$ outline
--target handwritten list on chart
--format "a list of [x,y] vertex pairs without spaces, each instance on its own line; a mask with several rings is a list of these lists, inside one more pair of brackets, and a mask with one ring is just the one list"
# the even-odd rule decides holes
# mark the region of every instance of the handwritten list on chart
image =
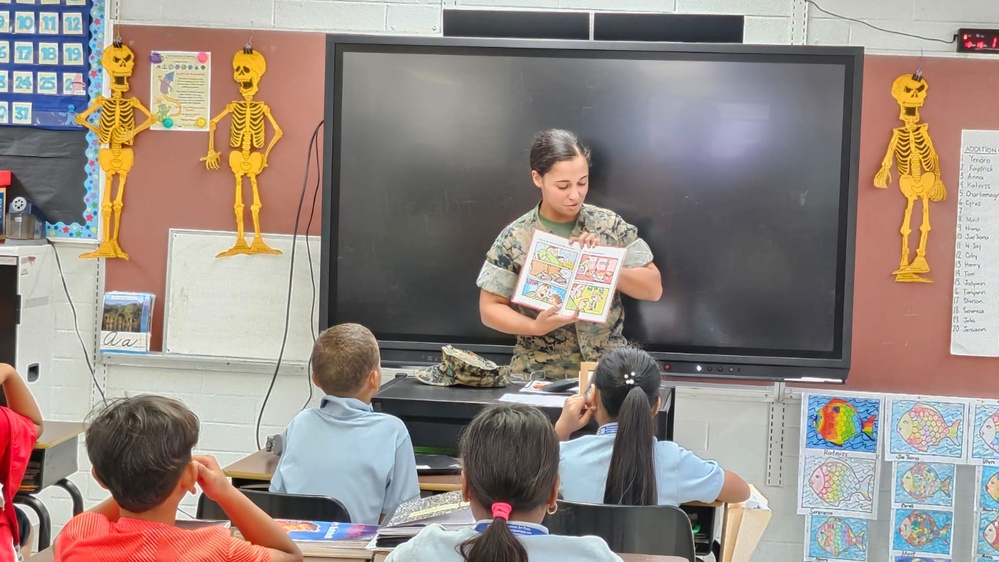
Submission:
[[955,260],[951,353],[957,355],[999,357],[999,131],[984,131],[964,130],[962,136],[962,144]]

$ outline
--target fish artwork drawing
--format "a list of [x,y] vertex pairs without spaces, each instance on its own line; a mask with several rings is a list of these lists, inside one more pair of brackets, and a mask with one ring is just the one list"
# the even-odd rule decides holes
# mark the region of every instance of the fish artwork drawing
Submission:
[[984,486],[985,491],[994,501],[999,502],[999,473],[994,473],[989,479]]
[[919,462],[915,464],[904,473],[900,479],[902,488],[910,497],[918,502],[923,502],[931,498],[940,491],[947,497],[951,497],[952,483],[953,477],[942,479],[933,467],[926,463]]
[[983,534],[985,540],[995,550],[999,551],[999,519],[996,519],[987,525]]
[[874,426],[877,418],[877,414],[872,415],[865,420],[863,420],[854,405],[847,401],[837,398],[833,398],[812,416],[811,423],[820,437],[829,443],[838,446],[842,446],[847,442],[858,437],[864,437],[874,440]]
[[987,418],[986,418],[979,430],[979,435],[985,444],[994,452],[999,453],[999,431],[997,431],[997,425],[999,425],[999,412],[997,412]]
[[930,514],[919,511],[912,511],[898,526],[899,535],[909,544],[917,549],[928,546],[938,539],[945,544],[949,544],[950,524],[946,524],[941,527],[937,527],[937,523]]
[[943,416],[937,409],[921,403],[917,403],[900,418],[897,424],[896,429],[905,442],[920,452],[925,452],[931,447],[939,445],[943,440],[951,440],[956,444],[961,445],[959,436],[961,419],[955,420],[953,424],[948,426]]
[[862,531],[855,533],[848,523],[839,517],[831,517],[820,525],[816,532],[816,544],[826,552],[835,557],[854,547],[864,551],[866,547],[864,543],[866,531]]
[[874,480],[873,475],[869,475],[863,479],[859,478],[853,468],[848,464],[840,460],[830,459],[815,468],[809,479],[809,486],[816,496],[831,506],[839,506],[842,502],[858,495],[867,501],[871,501],[873,492]]

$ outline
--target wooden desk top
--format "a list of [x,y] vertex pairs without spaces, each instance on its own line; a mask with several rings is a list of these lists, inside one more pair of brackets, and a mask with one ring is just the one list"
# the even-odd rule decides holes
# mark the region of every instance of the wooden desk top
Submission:
[[[270,482],[278,462],[279,456],[264,450],[260,450],[224,468],[224,474],[228,477],[236,479]],[[421,475],[418,479],[422,491],[445,492],[459,490],[461,486],[460,475]]]
[[79,422],[71,422],[43,421],[43,432],[38,438],[35,449],[47,449],[66,441],[79,435],[86,430],[86,424]]

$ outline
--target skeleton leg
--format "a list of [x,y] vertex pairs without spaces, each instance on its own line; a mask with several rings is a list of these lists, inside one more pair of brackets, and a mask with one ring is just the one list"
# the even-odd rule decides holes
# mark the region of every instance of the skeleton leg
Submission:
[[237,172],[235,176],[235,199],[234,210],[236,218],[237,232],[237,240],[233,247],[226,251],[217,254],[216,258],[242,254],[246,254],[250,253],[249,248],[244,235],[244,220],[243,215],[244,207],[242,193],[242,181],[244,174]]
[[110,241],[115,251],[115,257],[129,259],[128,254],[123,251],[120,246],[118,240],[120,225],[121,214],[123,206],[123,195],[127,179],[127,172],[122,171],[119,175],[119,183],[117,193],[113,203],[114,219],[114,227],[112,236]]
[[102,169],[105,173],[105,186],[101,204],[101,242],[97,250],[81,254],[79,258],[112,258],[116,256],[110,240],[110,223],[112,207],[112,186],[115,174],[111,161],[113,157],[111,148],[101,148],[98,157]]
[[925,273],[930,271],[928,263],[925,257],[928,234],[931,229],[929,213],[929,208],[930,202],[927,196],[924,195],[921,199],[922,211],[922,217],[920,229],[921,234],[916,256],[911,265],[910,270],[916,273]]
[[902,225],[900,229],[901,237],[901,257],[899,269],[894,272],[896,275],[907,270],[909,265],[909,237],[911,233],[911,219],[915,198],[910,196],[907,199],[907,205],[904,212],[904,216]]
[[262,205],[260,200],[256,174],[250,173],[249,177],[251,184],[253,196],[253,202],[251,206],[251,212],[254,225],[255,237],[249,252],[253,254],[257,253],[280,254],[283,252],[269,247],[263,240],[260,227],[259,214]]

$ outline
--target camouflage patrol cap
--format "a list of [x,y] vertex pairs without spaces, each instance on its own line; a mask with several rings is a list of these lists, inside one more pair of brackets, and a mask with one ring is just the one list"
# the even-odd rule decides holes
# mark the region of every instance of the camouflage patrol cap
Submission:
[[494,362],[469,351],[458,349],[450,345],[442,347],[442,363],[426,370],[419,370],[416,375],[417,380],[425,384],[436,386],[448,386],[461,385],[475,387],[493,388],[506,386],[508,367],[501,367]]

